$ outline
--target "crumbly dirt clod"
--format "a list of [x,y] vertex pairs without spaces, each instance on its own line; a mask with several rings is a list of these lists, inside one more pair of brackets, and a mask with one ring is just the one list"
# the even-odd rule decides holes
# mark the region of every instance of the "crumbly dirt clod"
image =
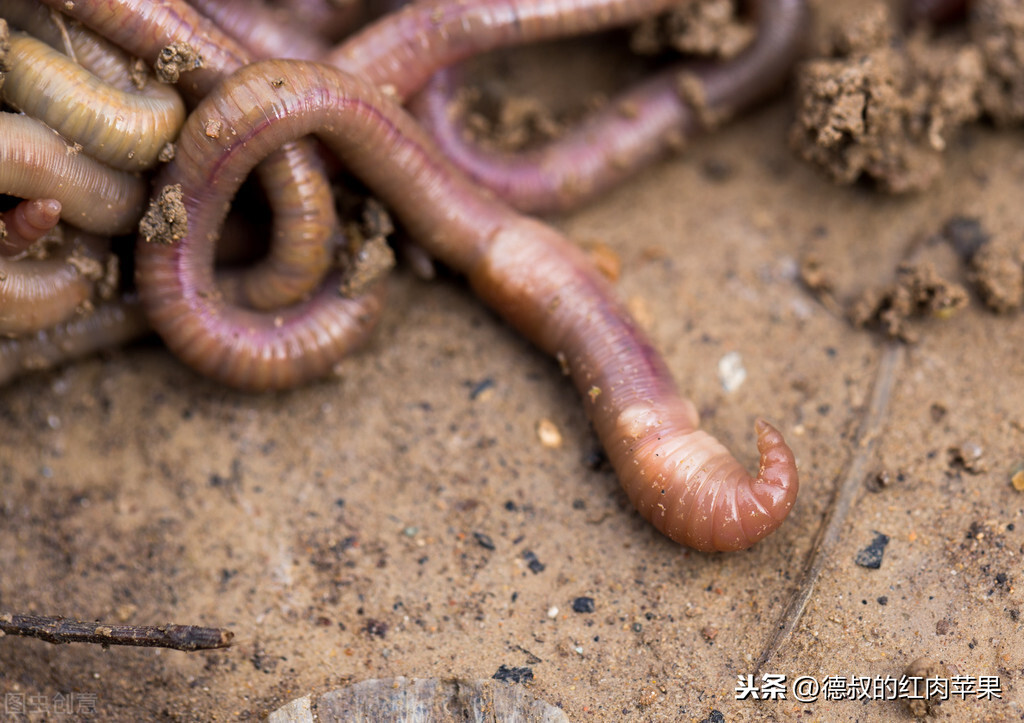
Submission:
[[519,95],[499,96],[481,87],[462,88],[456,95],[453,111],[464,117],[467,130],[474,139],[484,147],[510,152],[525,149],[557,137],[563,133],[565,124],[557,119],[541,100],[535,97]]
[[956,670],[951,666],[927,656],[922,656],[909,663],[904,672],[907,677],[918,679],[918,690],[923,697],[907,699],[907,708],[912,716],[917,717],[936,716],[939,712],[939,708],[942,702],[942,697],[936,692],[932,695],[927,695],[927,679],[948,680],[951,676],[956,675]]
[[856,327],[878,326],[886,335],[908,341],[915,341],[919,335],[910,322],[916,319],[932,317],[947,318],[964,307],[968,301],[967,291],[962,285],[942,278],[930,262],[902,263],[897,269],[897,277],[894,283],[882,288],[873,288],[866,291],[851,305],[848,316]]
[[969,28],[971,38],[979,50],[984,60],[986,73],[979,94],[986,113],[998,124],[1015,124],[1024,121],[1024,8],[1018,0],[979,0],[971,5]]
[[140,91],[144,89],[150,77],[150,74],[145,62],[141,58],[137,58],[132,61],[129,70],[129,77],[134,87]]
[[633,32],[630,42],[631,49],[638,54],[653,55],[670,48],[683,53],[726,59],[738,55],[753,39],[756,33],[754,26],[739,17],[738,6],[736,0],[710,0],[697,3],[686,3],[661,16],[648,19],[640,23]]
[[2,88],[5,80],[5,74],[8,69],[6,59],[9,49],[9,29],[6,20],[0,18],[0,88]]
[[930,39],[919,33],[900,45],[894,43],[891,19],[885,5],[866,9],[846,23],[832,43],[833,57],[809,61],[800,68],[797,78],[799,110],[790,134],[791,143],[803,158],[819,166],[838,183],[851,183],[866,175],[883,189],[897,194],[926,188],[942,170],[941,153],[959,126],[978,117],[981,110],[976,97],[984,73],[980,51],[972,46]]
[[396,262],[394,253],[387,241],[387,237],[395,231],[390,217],[383,205],[371,198],[365,201],[361,223],[349,223],[346,228],[348,239],[347,248],[343,250],[344,257],[340,261],[344,269],[339,288],[341,294],[347,298],[354,298],[365,293],[394,267]]
[[998,313],[1006,313],[1019,308],[1024,302],[1024,241],[1019,234],[1000,233],[994,236],[971,257],[969,276],[985,306]]
[[161,51],[155,63],[156,78],[161,82],[172,84],[178,81],[182,73],[203,67],[203,60],[197,51],[187,43],[177,42],[164,47]]
[[146,242],[154,242],[166,244],[172,244],[181,240],[188,232],[188,223],[187,214],[183,201],[183,193],[180,183],[165,187],[151,203],[149,208],[140,222],[140,233]]

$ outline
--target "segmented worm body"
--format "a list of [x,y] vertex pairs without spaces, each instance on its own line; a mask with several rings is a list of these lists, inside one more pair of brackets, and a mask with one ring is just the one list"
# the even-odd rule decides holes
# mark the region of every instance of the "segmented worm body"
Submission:
[[104,294],[109,295],[112,291],[108,274],[109,243],[104,239],[67,228],[58,248],[42,259],[24,258],[13,261],[0,257],[0,335],[20,335],[45,329],[67,320],[77,313],[91,311],[89,304],[99,297],[97,286],[105,283]]
[[660,158],[700,130],[717,123],[765,97],[781,84],[798,54],[809,16],[805,0],[762,0],[757,4],[758,34],[753,44],[736,58],[722,63],[682,64],[661,72],[626,92],[565,135],[537,149],[517,154],[489,151],[468,141],[465,127],[452,115],[452,104],[458,84],[455,70],[444,70],[436,74],[410,106],[422,124],[429,128],[443,151],[459,168],[524,212],[545,213],[567,211],[617,185],[643,167]]
[[67,139],[82,146],[85,153],[115,168],[130,171],[144,170],[156,164],[159,155],[177,134],[185,116],[184,104],[175,90],[169,86],[150,82],[137,92],[124,92],[108,84],[66,56],[33,37],[20,33],[12,33],[9,42],[7,62],[10,69],[3,87],[3,97],[11,106],[45,123]]
[[[797,491],[796,461],[778,431],[762,420],[756,426],[761,468],[753,477],[712,437],[699,429],[696,409],[678,391],[662,359],[582,251],[554,230],[513,210],[454,168],[427,133],[398,106],[436,71],[485,50],[620,26],[670,8],[680,0],[424,0],[382,19],[328,53],[328,64],[275,60],[246,65],[256,55],[297,42],[277,36],[247,41],[265,19],[223,15],[235,0],[198,0],[229,32],[181,0],[106,0],[99,2],[43,0],[151,63],[167,57],[171,44],[186,44],[203,57],[204,67],[182,75],[179,85],[196,105],[176,140],[176,155],[156,179],[157,192],[136,250],[136,278],[146,317],[176,354],[203,374],[235,387],[252,390],[287,388],[330,373],[342,355],[366,337],[381,308],[379,294],[342,299],[327,271],[339,229],[326,173],[304,136],[314,135],[391,208],[423,250],[465,275],[478,295],[541,349],[557,357],[569,371],[623,486],[641,513],[670,538],[703,551],[744,549],[777,528],[792,507]],[[786,71],[805,12],[801,0],[761,0],[759,40],[733,65],[692,67],[655,78],[587,129],[574,151],[547,164],[585,168],[576,185],[603,187],[625,176],[606,167],[647,161],[687,134],[748,104]],[[20,164],[39,177],[58,164],[56,149],[39,161],[23,158],[5,140],[20,132],[24,149],[56,142],[64,156],[95,163],[47,130],[48,141],[29,135],[42,124],[8,113],[0,117],[0,193],[60,203],[65,218],[86,229],[92,213],[103,232],[114,233],[113,208],[125,208],[133,226],[142,205],[128,191],[115,204],[110,191],[126,178],[143,187],[140,178],[109,169],[96,178],[67,182],[68,188],[99,188],[84,203],[55,179],[72,176],[65,165],[39,186],[16,174]],[[237,295],[216,283],[213,246],[235,192],[257,165],[276,211],[272,259],[248,275]],[[0,344],[0,379],[139,333],[144,326],[137,307],[100,303],[96,316],[66,318],[54,328]],[[43,18],[33,9],[45,42],[74,56],[93,52],[53,15]],[[12,222],[16,215],[46,209],[23,203],[7,213]],[[44,113],[58,103],[49,93],[35,112]],[[551,196],[573,184],[546,180]],[[321,13],[325,0],[301,0],[303,6]],[[593,157],[585,144],[608,144]],[[26,0],[0,0],[21,9]]]
[[461,0],[423,0],[408,5],[365,27],[324,56],[323,61],[386,88],[391,95],[403,100],[422,88],[437,71],[475,55],[494,49],[589,33],[626,25],[670,8],[684,0],[478,0],[472,3]]
[[313,60],[324,54],[328,48],[327,43],[311,30],[316,30],[319,26],[299,25],[288,7],[271,7],[260,0],[192,0],[191,4],[247,49],[253,58],[285,58]]
[[0,193],[31,199],[53,198],[61,203],[63,219],[86,231],[106,235],[121,234],[133,231],[142,213],[148,194],[147,182],[133,174],[113,169],[80,152],[39,121],[29,117],[12,113],[0,113]]
[[51,328],[18,338],[0,340],[0,384],[5,384],[14,378],[28,371],[44,370],[105,349],[121,346],[143,335],[149,328],[138,300],[123,299],[99,304],[92,313],[84,316],[73,316],[66,321]]
[[60,219],[61,205],[57,199],[31,199],[21,201],[13,208],[0,214],[0,257],[9,257],[21,254],[56,226]]
[[[267,159],[260,175],[275,217],[269,254],[263,261],[245,270],[240,284],[246,305],[263,310],[274,309],[301,301],[323,282],[332,264],[339,226],[329,183],[311,146],[303,142],[285,146]],[[45,0],[53,9],[67,13],[124,48],[149,62],[156,63],[167,48],[179,44],[187,45],[203,59],[202,67],[183,74],[177,84],[194,98],[201,98],[229,74],[252,59],[247,50],[192,6],[181,0],[153,3],[142,0],[114,0],[102,3],[77,2],[70,7],[61,0]],[[213,135],[223,132],[215,123],[207,123],[203,132]]]
[[[330,67],[296,61],[266,61],[243,68],[203,101],[185,126],[178,156],[161,184],[181,184],[188,211],[188,233],[172,244],[141,244],[137,252],[140,284],[149,315],[170,346],[187,355],[192,344],[202,347],[206,334],[193,321],[221,313],[209,296],[211,249],[206,241],[223,215],[224,194],[231,194],[260,156],[288,139],[314,133],[393,210],[424,249],[465,275],[480,296],[540,348],[564,360],[585,399],[588,413],[626,490],[643,515],[670,538],[701,550],[735,550],[747,547],[774,530],[790,510],[798,488],[794,457],[778,432],[764,421],[756,425],[761,462],[758,475],[752,478],[721,444],[697,428],[698,418],[692,403],[680,397],[663,361],[583,253],[555,230],[515,212],[455,171],[414,121],[375,87]],[[276,384],[275,372],[261,366],[264,360],[241,353],[237,359],[219,358],[209,371],[226,382],[247,387]],[[198,131],[199,119],[217,118],[230,133],[212,139]],[[316,370],[307,366],[287,373],[291,383]],[[284,339],[295,320],[283,319],[278,332]],[[292,347],[284,342],[282,356]]]

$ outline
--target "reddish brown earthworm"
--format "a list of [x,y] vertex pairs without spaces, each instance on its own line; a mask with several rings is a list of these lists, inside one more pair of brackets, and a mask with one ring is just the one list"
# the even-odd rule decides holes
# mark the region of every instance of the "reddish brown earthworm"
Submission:
[[302,27],[307,28],[328,43],[336,42],[364,22],[368,14],[368,0],[274,0],[273,5],[286,12],[293,22]]
[[85,153],[115,168],[136,171],[153,167],[167,144],[176,136],[185,116],[184,102],[172,87],[152,81],[136,92],[124,92],[108,84],[69,58],[41,41],[22,33],[11,33],[7,58],[8,72],[2,96],[11,106],[45,123],[67,139],[82,146]]
[[54,327],[21,338],[0,340],[0,386],[27,372],[49,369],[72,360],[86,356],[107,348],[121,346],[143,335],[149,329],[138,300],[123,299],[99,304],[92,313],[84,316],[76,316]]
[[134,231],[143,209],[148,193],[147,184],[138,176],[113,169],[79,152],[38,120],[14,113],[0,113],[0,193],[26,198],[54,198],[62,204],[62,219],[84,230],[103,235],[115,235]]
[[109,276],[110,264],[109,241],[69,228],[64,228],[58,248],[49,252],[45,259],[24,258],[13,261],[0,257],[0,335],[16,336],[39,331],[66,321],[75,315],[91,312],[93,300],[97,300],[101,295],[111,296],[115,289],[117,275]]
[[138,77],[133,61],[124,51],[78,23],[65,20],[62,14],[34,0],[0,0],[0,17],[4,18],[15,28],[25,32],[73,58],[79,64],[106,82],[123,91],[135,91],[139,88],[134,78]]
[[[641,513],[670,538],[703,551],[744,549],[777,528],[796,500],[797,478],[794,456],[778,432],[764,421],[756,423],[761,469],[752,478],[716,439],[699,430],[695,405],[679,395],[666,365],[584,253],[554,229],[522,215],[483,192],[445,160],[419,125],[374,86],[330,67],[296,61],[263,61],[242,69],[201,102],[184,127],[178,155],[165,182],[181,183],[188,208],[189,232],[176,244],[141,244],[137,252],[140,285],[150,317],[169,345],[179,351],[208,344],[194,321],[219,313],[215,302],[201,295],[212,283],[208,238],[223,214],[224,194],[231,193],[258,158],[289,138],[315,134],[398,215],[411,235],[430,253],[466,276],[480,297],[543,350],[563,360],[586,401],[587,410],[620,480]],[[208,138],[201,131],[202,119],[216,118],[238,135]],[[219,323],[221,336],[247,344],[259,331]],[[270,361],[269,352],[258,353],[248,364],[294,366],[291,360]],[[240,383],[222,372],[234,365],[222,354],[212,370],[227,382]],[[307,364],[301,373],[290,371],[284,375],[294,382],[310,371]],[[275,376],[268,369],[259,376],[268,380]]]
[[60,219],[61,205],[57,199],[31,199],[22,201],[13,208],[0,214],[0,257],[9,257],[21,254],[56,226]]
[[422,88],[436,71],[467,58],[493,49],[594,32],[631,23],[690,0],[487,0],[422,0],[406,6],[365,27],[324,56],[323,61],[385,88],[402,101]]
[[466,128],[451,114],[457,76],[453,69],[439,71],[409,107],[433,135],[445,154],[467,174],[521,210],[536,213],[564,212],[602,193],[660,157],[709,124],[717,123],[761,99],[780,86],[798,55],[809,17],[805,0],[762,0],[755,4],[758,20],[758,34],[753,44],[737,57],[719,64],[683,64],[660,73],[621,95],[567,134],[539,148],[518,154],[489,151],[466,140]]
[[[297,302],[314,291],[331,267],[339,225],[329,184],[310,145],[298,143],[286,146],[265,161],[266,168],[260,172],[275,219],[270,252],[263,261],[246,270],[242,287],[247,296],[246,303],[256,309],[271,309]],[[194,99],[202,97],[226,76],[250,60],[247,50],[183,0],[153,3],[142,0],[120,0],[66,3],[61,0],[43,0],[53,9],[65,12],[128,51],[154,64],[165,49],[175,44],[187,44],[204,60],[201,68],[182,74],[177,84]],[[203,132],[213,135],[232,132],[211,122]]]
[[191,4],[249,51],[253,58],[288,58],[314,60],[327,51],[329,45],[320,36],[311,32],[311,27],[298,24],[290,9],[283,7],[273,7],[260,0],[191,0]]

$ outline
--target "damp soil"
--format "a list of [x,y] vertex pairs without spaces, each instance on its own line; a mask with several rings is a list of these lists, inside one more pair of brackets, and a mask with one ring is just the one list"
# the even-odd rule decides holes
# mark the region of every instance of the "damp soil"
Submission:
[[[839,700],[797,701],[791,683],[800,676],[874,682],[924,669],[998,683],[999,699],[957,699],[914,707],[947,720],[1019,721],[1024,713],[1024,490],[1012,483],[1024,468],[1024,372],[1019,203],[1024,176],[1024,138],[1018,125],[982,116],[942,135],[937,171],[917,190],[892,195],[870,173],[838,185],[788,144],[803,118],[797,82],[783,97],[722,127],[594,204],[551,222],[600,253],[616,271],[618,292],[645,324],[708,429],[752,469],[757,463],[753,422],[764,415],[782,430],[796,453],[801,476],[800,498],[785,525],[747,553],[706,555],[682,549],[658,534],[630,508],[558,363],[533,350],[444,270],[424,281],[402,264],[389,278],[389,307],[369,344],[339,366],[333,378],[286,394],[246,395],[223,389],[187,371],[157,343],[145,343],[57,370],[25,377],[0,391],[0,611],[139,624],[174,623],[225,627],[236,635],[228,650],[192,653],[0,639],[0,705],[11,720],[256,720],[292,699],[378,678],[501,680],[563,710],[572,721],[910,721],[906,701],[860,700],[845,683]],[[963,293],[953,313],[908,303],[906,342],[850,321],[850,307],[867,293],[898,295],[923,279]],[[852,500],[799,619],[758,672],[754,669],[791,598],[809,586],[802,573],[842,482],[852,480]],[[861,2],[816,3],[815,53],[832,63],[836,23]],[[738,675],[787,676],[785,700],[737,699]],[[973,41],[953,27],[929,47]],[[534,69],[540,79],[551,73],[547,58]]]

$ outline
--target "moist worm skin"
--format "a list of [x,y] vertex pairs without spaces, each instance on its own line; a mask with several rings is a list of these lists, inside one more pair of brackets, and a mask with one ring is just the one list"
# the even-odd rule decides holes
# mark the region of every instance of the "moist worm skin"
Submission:
[[421,0],[399,9],[364,28],[323,57],[322,61],[389,89],[398,99],[404,99],[422,88],[433,74],[443,68],[477,54],[496,48],[588,33],[628,24],[668,9],[684,0],[498,0]]
[[75,315],[89,310],[88,304],[96,295],[97,283],[105,273],[109,250],[109,241],[65,227],[65,238],[60,247],[44,259],[25,258],[13,261],[0,257],[0,335],[17,336],[49,328],[66,321]]
[[[272,309],[301,301],[316,290],[327,274],[333,259],[333,245],[340,228],[327,177],[313,178],[318,173],[323,176],[311,145],[302,142],[286,146],[264,161],[268,168],[260,171],[275,219],[270,251],[265,259],[242,272],[242,289],[246,296],[245,302],[256,309]],[[202,98],[225,77],[252,60],[247,50],[194,8],[181,0],[165,0],[157,4],[146,0],[105,0],[101,2],[76,2],[70,8],[61,0],[43,0],[53,9],[65,12],[147,62],[155,62],[163,48],[174,43],[189,43],[203,59],[203,67],[183,74],[177,85],[195,98]],[[214,125],[209,127],[211,133],[219,132]]]
[[0,340],[0,386],[28,372],[50,369],[56,366],[110,347],[121,346],[143,335],[148,329],[141,307],[136,300],[123,299],[100,304],[90,315],[75,317],[54,327],[21,338]]
[[[231,95],[218,90],[203,100],[186,122],[178,141],[176,157],[158,177],[156,188],[180,185],[188,230],[172,243],[140,240],[136,252],[136,279],[147,318],[172,351],[195,370],[226,385],[249,391],[290,388],[328,374],[343,356],[364,342],[381,312],[380,294],[368,294],[357,299],[343,299],[330,279],[307,301],[273,312],[258,313],[229,303],[218,291],[213,275],[214,246],[232,197],[255,165],[284,142],[306,134],[283,138],[277,130],[255,135],[248,128],[271,128],[264,99],[243,87]],[[223,132],[214,137],[205,132],[210,120],[218,121]],[[267,80],[264,95],[274,86]],[[237,88],[230,79],[225,85]]]
[[163,84],[148,83],[146,89],[134,93],[118,90],[43,42],[22,33],[12,33],[9,42],[7,79],[3,89],[3,97],[10,105],[54,128],[70,141],[81,145],[87,154],[115,168],[130,171],[139,171],[155,166],[161,151],[176,136],[185,117],[184,103],[174,89]]
[[62,204],[62,220],[81,229],[102,235],[116,235],[134,231],[148,194],[147,184],[135,175],[113,169],[77,151],[37,119],[13,113],[0,113],[0,193],[26,198],[54,198]]
[[[224,174],[217,182],[234,187],[257,158],[237,164],[241,147],[255,155],[288,138],[314,133],[395,212],[411,235],[430,253],[464,274],[480,297],[540,348],[565,359],[591,419],[623,486],[641,513],[670,538],[701,550],[742,550],[776,529],[793,505],[798,487],[795,459],[779,433],[764,421],[756,424],[761,462],[758,477],[751,477],[720,443],[699,429],[695,405],[679,395],[664,362],[583,252],[552,228],[520,214],[482,191],[443,158],[424,131],[392,101],[365,81],[325,66],[294,61],[264,61],[243,69],[202,102],[196,112],[201,117],[219,117],[235,134],[232,141],[201,139],[182,163],[187,169],[204,160]],[[186,277],[209,266],[206,254],[193,243],[139,249],[140,289],[161,285],[160,293],[147,292],[151,318],[163,317],[167,308],[187,305],[194,294]],[[190,235],[209,232],[204,218]],[[221,212],[207,208],[203,213],[214,217]]]
[[[462,170],[520,210],[541,214],[567,211],[612,188],[696,134],[710,122],[717,123],[767,96],[781,84],[798,55],[809,19],[805,0],[762,0],[757,4],[758,34],[752,45],[734,59],[718,64],[681,64],[662,72],[620,95],[569,133],[535,150],[517,154],[486,151],[467,140],[464,126],[452,115],[451,104],[458,84],[453,69],[440,70],[409,106],[422,124],[430,130],[444,153]],[[699,96],[701,106],[698,110],[680,91],[681,82],[697,83],[688,89]]]
[[71,55],[76,62],[106,82],[123,91],[137,91],[138,87],[133,79],[133,60],[121,49],[75,21],[64,20],[64,16],[34,0],[0,0],[0,17],[6,18],[12,26],[23,31],[44,42],[54,49]]
[[329,42],[336,42],[343,36],[365,22],[365,18],[369,13],[367,6],[373,4],[368,0],[351,0],[340,2],[333,0],[286,0],[282,2],[278,0],[272,4],[288,13],[290,18],[301,27],[309,28],[319,36]]
[[0,257],[16,256],[22,253],[56,226],[60,219],[61,203],[55,199],[32,199],[20,201],[13,209],[0,213]]
[[286,58],[312,60],[327,52],[328,46],[319,36],[311,34],[309,28],[296,23],[288,9],[271,7],[260,0],[192,0],[191,4],[247,49],[254,58]]

